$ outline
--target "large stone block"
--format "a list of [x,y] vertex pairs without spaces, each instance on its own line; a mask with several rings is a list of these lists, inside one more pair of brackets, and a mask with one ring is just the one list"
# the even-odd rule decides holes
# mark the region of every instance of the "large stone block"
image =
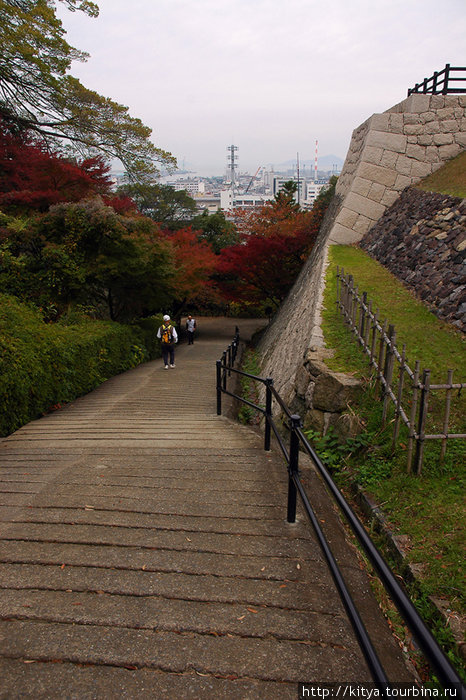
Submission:
[[439,154],[442,161],[447,161],[459,154],[463,150],[458,143],[454,143],[450,145],[440,146],[439,149]]
[[453,134],[449,133],[439,133],[432,136],[433,142],[434,144],[438,146],[443,145],[447,145],[453,143]]
[[373,200],[377,202],[381,202],[385,192],[386,188],[385,186],[378,183],[372,183],[368,195],[367,193],[368,198]]
[[396,161],[400,154],[388,150],[384,150],[380,164],[382,168],[390,170],[395,170]]
[[455,143],[457,143],[462,149],[466,149],[466,132],[460,132],[462,133],[455,134],[454,139]]
[[345,206],[349,209],[365,216],[374,221],[378,220],[383,215],[385,208],[378,203],[361,196],[350,191],[345,200]]
[[426,148],[418,144],[408,144],[406,152],[406,155],[411,158],[421,161],[425,159]]
[[372,163],[376,165],[380,164],[383,154],[383,149],[378,147],[366,147],[364,150],[364,158],[367,162]]
[[406,136],[399,134],[393,134],[382,131],[370,131],[366,140],[366,146],[380,147],[385,149],[394,151],[400,153],[404,153],[406,148]]
[[411,176],[415,181],[424,177],[432,173],[432,168],[431,163],[427,162],[417,161],[413,161],[412,165]]
[[428,112],[420,114],[420,119],[423,124],[437,120],[437,116],[436,112],[431,111],[433,112]]
[[438,150],[437,146],[427,146],[426,151],[426,162],[431,163],[436,163],[439,161],[439,157]]
[[435,134],[440,133],[440,125],[438,120],[435,120],[425,125],[425,133],[428,134]]
[[304,397],[308,388],[309,384],[311,378],[309,373],[305,367],[301,366],[298,370],[296,375],[295,384],[296,392],[299,397]]
[[412,182],[411,177],[408,177],[400,173],[397,177],[395,184],[393,189],[399,192],[400,192],[410,185],[412,184]]
[[[431,107],[433,108],[431,96],[426,94],[413,94],[406,98],[402,104],[403,106],[403,111],[406,113],[420,113],[428,111]],[[442,98],[442,108],[444,105],[444,101]]]
[[455,119],[450,119],[452,120],[448,120],[440,122],[440,132],[443,133],[457,133],[460,129],[459,122]]
[[349,210],[343,207],[336,218],[336,222],[350,229],[352,229],[358,217],[357,213]]
[[367,197],[371,187],[372,183],[370,180],[359,177],[355,177],[353,182],[352,191],[362,196]]
[[341,412],[347,408],[351,403],[359,398],[362,390],[362,382],[357,378],[340,373],[328,371],[328,373],[319,375],[316,379],[313,397],[313,408],[327,412]]
[[423,134],[421,134],[418,139],[418,143],[421,145],[427,146],[431,146],[433,143],[433,139],[434,139],[433,135]]
[[412,159],[404,155],[400,155],[397,160],[396,167],[397,172],[403,175],[410,176],[411,172],[412,163]]
[[403,128],[404,122],[402,114],[390,114],[389,123],[389,131],[392,133],[399,133],[399,134],[403,133]]
[[387,113],[378,113],[380,114],[375,114],[370,118],[369,125],[369,129],[372,130],[379,131],[388,132],[390,128],[390,115]]
[[399,197],[399,192],[392,190],[386,189],[385,193],[380,203],[386,207],[390,207]]
[[386,186],[389,187],[393,185],[396,179],[396,172],[389,168],[374,165],[363,161],[360,165],[357,172],[358,176],[373,182],[377,182]]
[[357,220],[352,229],[361,237],[365,235],[370,229],[375,221],[363,215],[358,215]]
[[407,135],[418,135],[423,133],[424,131],[424,125],[422,124],[408,124],[404,126],[403,133]]

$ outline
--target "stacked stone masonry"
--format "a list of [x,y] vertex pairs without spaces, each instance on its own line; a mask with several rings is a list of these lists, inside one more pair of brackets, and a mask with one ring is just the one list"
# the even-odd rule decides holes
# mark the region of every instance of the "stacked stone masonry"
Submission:
[[354,131],[348,154],[337,185],[337,193],[343,201],[330,233],[330,242],[351,244],[359,241],[397,199],[405,188],[416,183],[439,168],[466,148],[466,96],[413,95],[383,114],[375,114]]
[[436,315],[465,332],[466,328],[466,201],[445,195],[424,192],[409,187],[362,240],[360,246],[415,292],[417,296],[430,306]]
[[[361,241],[389,209],[389,215],[399,210],[391,208],[401,195],[408,197],[409,188],[466,149],[466,96],[413,95],[382,114],[375,114],[354,131],[345,163],[337,184],[336,195],[326,215],[317,243],[290,293],[260,343],[263,375],[274,377],[275,386],[288,404],[296,402],[296,409],[304,414],[314,410],[311,396],[313,379],[306,364],[309,350],[322,348],[324,344],[320,323],[328,244],[336,243],[351,244]],[[464,226],[464,220],[455,213],[461,201],[451,202],[446,197],[439,202],[433,195],[432,206],[423,200],[426,209],[413,214],[405,241],[400,232],[390,231],[391,240],[380,253],[388,267],[409,285],[443,317],[464,330],[463,269],[464,244],[459,236],[458,226]],[[445,236],[447,221],[434,218],[451,215],[452,233]],[[333,422],[333,418],[314,414],[315,421]],[[396,271],[396,266],[404,267],[406,259],[406,275]],[[308,378],[310,382],[303,395],[302,386]],[[377,257],[379,253],[376,245],[370,255]],[[405,210],[399,217],[407,218],[412,215]],[[398,229],[408,225],[399,221]],[[433,292],[428,299],[427,286]],[[451,205],[453,210],[442,214]],[[435,225],[430,227],[427,222],[432,220]],[[422,270],[416,270],[422,261]],[[437,227],[437,233],[429,237]]]

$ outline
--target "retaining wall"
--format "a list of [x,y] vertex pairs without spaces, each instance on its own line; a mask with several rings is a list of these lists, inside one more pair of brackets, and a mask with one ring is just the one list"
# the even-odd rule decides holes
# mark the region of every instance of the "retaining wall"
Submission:
[[360,246],[389,270],[427,304],[437,316],[466,332],[466,200],[439,194],[408,188],[362,239]]
[[466,148],[466,96],[413,95],[381,114],[374,114],[353,132],[351,143],[336,190],[341,199],[341,205],[330,232],[329,242],[349,244],[359,241],[398,198],[405,188],[418,182]]

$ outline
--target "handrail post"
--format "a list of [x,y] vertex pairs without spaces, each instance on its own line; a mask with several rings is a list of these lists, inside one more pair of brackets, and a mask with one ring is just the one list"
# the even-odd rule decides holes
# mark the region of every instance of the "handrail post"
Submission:
[[271,437],[271,429],[270,420],[272,416],[272,393],[271,388],[273,384],[273,379],[269,377],[265,380],[266,393],[265,422],[264,451],[270,451]]
[[221,364],[222,366],[221,360],[217,360],[216,365],[216,380],[217,402],[217,415],[221,415],[222,411],[222,399],[221,376]]
[[226,391],[227,385],[227,353],[225,350],[222,355],[222,363],[223,367],[222,368],[223,371],[222,376],[223,380],[222,382],[223,390]]
[[298,474],[299,468],[299,438],[297,434],[297,429],[301,427],[301,419],[299,415],[293,414],[290,420],[290,443],[289,462],[288,469],[289,473],[288,492],[287,519],[288,523],[294,523],[296,520],[297,490],[293,477]]

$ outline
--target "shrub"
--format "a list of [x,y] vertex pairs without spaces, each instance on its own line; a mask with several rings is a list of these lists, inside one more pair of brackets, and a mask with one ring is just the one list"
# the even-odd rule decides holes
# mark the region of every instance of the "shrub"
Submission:
[[58,404],[69,401],[93,389],[107,379],[144,361],[160,355],[156,340],[157,319],[149,319],[139,325],[126,326],[108,321],[97,321],[78,314],[55,324],[46,324],[38,311],[21,303],[13,297],[0,294],[0,435],[5,436],[31,420],[40,416]]

